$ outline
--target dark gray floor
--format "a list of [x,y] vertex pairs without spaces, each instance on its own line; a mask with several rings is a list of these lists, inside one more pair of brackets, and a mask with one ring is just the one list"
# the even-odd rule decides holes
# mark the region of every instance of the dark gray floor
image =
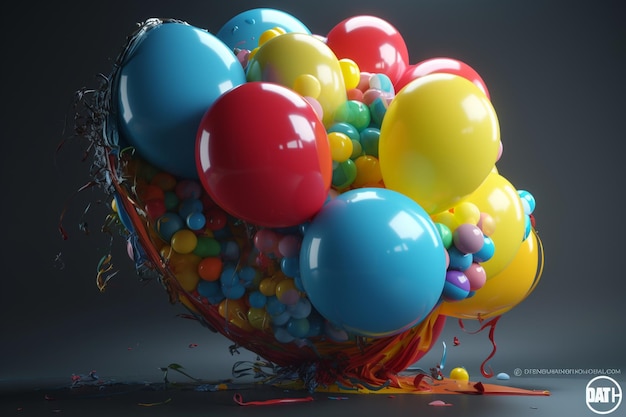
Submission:
[[[550,396],[502,395],[471,395],[405,394],[401,395],[367,394],[338,395],[323,393],[315,393],[311,402],[256,406],[240,406],[232,398],[238,392],[246,402],[281,398],[301,398],[310,395],[305,391],[288,391],[265,385],[243,385],[227,390],[212,392],[196,391],[191,385],[184,388],[180,385],[165,390],[159,389],[159,384],[124,383],[111,385],[100,388],[89,386],[70,389],[68,384],[56,385],[52,381],[48,381],[49,386],[37,386],[33,383],[22,382],[18,388],[5,386],[0,396],[0,416],[39,416],[55,414],[66,416],[148,416],[152,417],[167,416],[282,416],[298,417],[313,416],[440,416],[534,416],[589,416],[596,415],[588,409],[585,400],[585,388],[591,378],[515,378],[505,382],[507,386],[536,390],[550,390]],[[437,407],[428,404],[435,400],[441,400],[452,405],[445,407]],[[625,416],[626,405],[620,407],[610,415]],[[623,379],[615,378],[624,386]]]

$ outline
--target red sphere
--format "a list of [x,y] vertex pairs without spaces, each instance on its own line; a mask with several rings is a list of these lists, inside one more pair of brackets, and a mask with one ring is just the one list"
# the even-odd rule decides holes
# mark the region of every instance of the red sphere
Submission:
[[326,43],[339,59],[348,58],[356,62],[361,72],[382,73],[388,76],[394,84],[403,73],[409,64],[408,48],[403,38],[397,29],[386,21],[378,17],[366,15],[361,15],[345,19],[330,30],[328,34]]
[[196,160],[199,177],[206,191],[217,204],[231,215],[257,225],[268,227],[284,227],[296,225],[307,221],[317,213],[326,200],[330,187],[332,175],[332,162],[329,143],[325,128],[312,106],[301,96],[292,90],[277,84],[266,82],[248,82],[224,93],[205,114],[201,121],[197,137]]
[[472,67],[465,63],[456,59],[443,57],[438,57],[424,60],[416,64],[408,66],[404,73],[394,84],[396,92],[402,89],[405,85],[414,80],[425,75],[436,73],[444,73],[457,75],[466,78],[480,88],[487,97],[490,98],[488,89],[482,78]]

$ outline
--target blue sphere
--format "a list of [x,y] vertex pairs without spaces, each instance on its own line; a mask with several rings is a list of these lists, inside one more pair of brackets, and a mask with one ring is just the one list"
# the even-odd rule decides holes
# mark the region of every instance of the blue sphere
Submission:
[[482,248],[477,252],[472,255],[473,261],[479,263],[487,262],[489,260],[494,256],[495,252],[495,245],[492,239],[488,236],[484,236],[484,242]]
[[454,246],[452,246],[448,248],[449,260],[449,265],[448,269],[454,270],[463,271],[467,270],[471,265],[474,259],[472,254],[467,254],[460,251]]
[[200,120],[215,100],[227,91],[246,82],[244,70],[233,52],[218,38],[204,30],[181,22],[168,22],[149,27],[139,34],[121,63],[116,85],[114,85],[120,131],[141,157],[157,167],[179,177],[194,179],[198,178],[195,155],[196,136]]
[[279,27],[288,32],[293,32],[311,34],[310,30],[299,20],[293,16],[283,11],[269,8],[255,8],[240,13],[230,19],[220,28],[216,34],[217,38],[223,41],[231,50],[235,48],[251,50],[257,47],[260,35],[267,30]]
[[420,323],[436,305],[442,293],[446,272],[446,258],[443,244],[438,232],[426,211],[414,201],[401,193],[382,188],[362,188],[345,192],[325,205],[312,221],[303,238],[300,256],[300,270],[303,286],[312,305],[324,318],[348,332],[369,337],[382,337],[400,333]]

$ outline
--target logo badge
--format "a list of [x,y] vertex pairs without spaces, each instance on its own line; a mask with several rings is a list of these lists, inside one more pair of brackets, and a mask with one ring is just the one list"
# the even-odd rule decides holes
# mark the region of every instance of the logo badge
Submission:
[[586,403],[588,408],[593,412],[597,414],[610,414],[619,408],[622,400],[622,391],[621,387],[617,381],[607,376],[598,376],[588,381],[586,388]]

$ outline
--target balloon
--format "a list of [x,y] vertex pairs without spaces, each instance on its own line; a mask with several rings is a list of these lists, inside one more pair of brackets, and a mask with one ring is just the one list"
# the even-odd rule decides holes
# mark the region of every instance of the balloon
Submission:
[[[472,203],[479,207],[481,212],[489,214],[494,220],[495,225],[494,231],[489,237],[492,241],[495,248],[493,256],[482,264],[487,274],[488,279],[494,276],[504,269],[516,254],[523,240],[525,232],[525,216],[520,198],[514,186],[504,177],[496,173],[490,173],[483,183],[470,195],[464,200]],[[485,255],[480,251],[476,252],[479,257]]]
[[444,301],[452,302],[461,300],[466,298],[470,291],[470,283],[466,275],[462,271],[454,270],[447,270],[446,277],[442,294],[442,297]]
[[444,248],[439,233],[425,211],[408,197],[394,191],[381,188],[361,188],[345,192],[326,204],[309,225],[303,238],[300,256],[300,270],[303,287],[310,301],[320,314],[335,325],[349,332],[370,337],[388,336],[402,332],[421,322],[435,306],[442,293],[446,271]]
[[228,20],[216,33],[216,37],[224,42],[231,49],[235,48],[252,50],[257,47],[261,36],[265,31],[278,27],[288,33],[293,32],[311,34],[310,30],[298,19],[291,15],[283,11],[269,8],[255,8],[240,13]]
[[248,81],[262,81],[276,83],[292,89],[303,74],[308,74],[318,79],[320,87],[319,97],[316,97],[323,109],[323,120],[326,127],[332,125],[335,110],[347,100],[346,90],[341,67],[337,58],[326,44],[313,36],[301,33],[288,33],[271,39],[262,45],[249,61],[246,74]]
[[201,120],[198,135],[196,161],[201,182],[212,199],[227,212],[236,217],[257,225],[271,227],[283,227],[296,225],[309,219],[320,209],[327,197],[332,177],[332,161],[326,131],[312,107],[298,94],[283,86],[264,82],[249,82],[231,90],[218,99]]
[[460,76],[448,74],[431,74],[419,78],[411,82],[396,94],[387,111],[380,130],[379,147],[380,166],[384,182],[387,188],[396,190],[412,198],[430,214],[441,212],[451,207],[476,189],[488,175],[495,164],[500,136],[498,120],[493,106],[481,91],[471,82]]
[[328,31],[326,43],[339,59],[347,58],[353,60],[362,72],[381,73],[387,75],[393,83],[403,74],[409,62],[409,55],[407,46],[403,38],[396,28],[388,22],[378,17],[366,15],[359,15],[345,19]]
[[425,75],[436,73],[445,73],[458,75],[463,77],[474,83],[489,99],[490,97],[489,92],[485,83],[481,77],[474,69],[464,62],[456,59],[444,57],[437,57],[424,60],[416,64],[410,65],[394,85],[397,92],[411,81]]
[[469,381],[469,374],[465,368],[461,367],[457,367],[455,368],[454,368],[450,371],[449,378],[458,381]]
[[[410,391],[428,388],[413,376],[399,374],[433,348],[447,317],[441,311],[444,306],[450,314],[478,319],[505,311],[532,291],[540,275],[539,257],[528,245],[539,240],[534,233],[534,197],[521,189],[513,199],[514,190],[494,166],[502,151],[497,120],[487,94],[461,74],[434,73],[421,75],[397,90],[396,70],[408,73],[406,47],[395,29],[376,17],[357,17],[331,35],[331,44],[352,46],[356,58],[339,58],[322,37],[310,34],[293,16],[267,9],[256,9],[239,15],[224,27],[223,39],[178,21],[150,19],[136,31],[117,62],[110,86],[105,82],[85,104],[88,139],[97,159],[96,179],[114,199],[106,224],[125,226],[127,248],[139,274],[160,278],[172,302],[180,301],[202,324],[277,366],[277,375],[306,375],[306,388],[313,391],[319,384],[357,390],[385,387]],[[98,265],[98,287],[106,286],[108,260]],[[184,155],[189,142],[183,130],[192,130],[194,159]],[[503,286],[490,291],[488,284],[508,275]],[[103,113],[120,120],[101,120]],[[120,153],[127,146],[137,150]]]
[[443,302],[441,307],[440,314],[461,319],[486,319],[506,313],[521,302],[533,291],[541,276],[543,265],[543,247],[535,231],[521,244],[514,258],[506,268],[498,274],[485,282],[484,286],[476,291],[472,297],[456,302]]
[[453,233],[453,238],[455,247],[464,253],[472,254],[477,252],[482,248],[484,241],[484,236],[479,227],[469,223],[463,223],[457,227]]
[[120,131],[143,158],[154,165],[171,174],[187,178],[198,178],[194,162],[196,132],[202,116],[215,100],[225,92],[245,82],[245,73],[234,54],[215,36],[203,30],[187,24],[171,22],[162,24],[146,29],[122,61],[117,82],[114,86]]

